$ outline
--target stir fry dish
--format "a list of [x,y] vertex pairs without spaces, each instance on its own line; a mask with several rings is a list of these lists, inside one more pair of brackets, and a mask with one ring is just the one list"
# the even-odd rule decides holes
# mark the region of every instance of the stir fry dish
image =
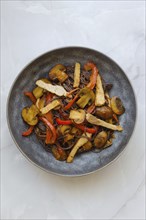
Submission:
[[109,92],[112,88],[113,84],[106,83],[100,74],[96,65],[92,62],[88,62],[82,67],[80,63],[76,62],[74,66],[65,66],[62,64],[55,65],[49,72],[47,78],[41,78],[35,82],[33,91],[27,91],[23,94],[32,101],[32,105],[22,109],[22,118],[29,126],[28,130],[23,132],[22,136],[26,137],[30,135],[34,132],[41,143],[45,150],[51,152],[57,160],[64,161],[71,163],[76,155],[89,151],[98,152],[112,145],[114,136],[114,131],[119,131],[120,133],[123,129],[119,123],[119,117],[126,111],[120,98],[116,96],[110,97]]

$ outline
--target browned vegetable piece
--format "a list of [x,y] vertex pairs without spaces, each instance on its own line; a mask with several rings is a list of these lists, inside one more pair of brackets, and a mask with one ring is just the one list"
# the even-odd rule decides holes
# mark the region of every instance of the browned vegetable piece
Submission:
[[33,95],[37,98],[36,99],[40,98],[43,94],[44,89],[37,86],[33,91]]
[[38,108],[34,105],[31,105],[30,109],[29,107],[27,107],[23,108],[22,113],[22,117],[25,122],[30,125],[36,125],[38,123],[38,119],[37,115],[39,112]]
[[109,119],[107,119],[106,122],[110,124],[114,124],[113,121],[113,119],[111,118]]
[[45,82],[42,80],[37,80],[36,82],[36,86],[37,85],[42,88],[52,93],[57,95],[58,96],[67,96],[67,92],[64,88],[63,86],[55,85],[50,84]]
[[114,97],[111,98],[111,107],[114,113],[117,113],[115,114],[120,115],[124,113],[125,111],[125,109],[121,100],[119,97],[114,96]]
[[95,98],[95,94],[94,93],[90,88],[84,87],[79,93],[80,98],[76,103],[80,108],[84,108],[87,104],[90,104],[94,102]]
[[112,139],[111,139],[107,140],[107,141],[103,148],[106,148],[112,145]]
[[[37,99],[41,97],[45,91],[44,89],[39,87],[38,85],[34,90],[33,88],[33,94],[36,98]],[[46,83],[50,83],[50,81],[46,78],[41,78],[43,79],[39,79]]]
[[103,120],[100,119],[89,113],[86,114],[86,119],[89,123],[100,126],[113,130],[121,131],[124,129],[119,125],[115,125],[108,123]]
[[42,97],[37,99],[36,104],[36,105],[39,110],[43,108],[45,104],[45,97],[44,96]]
[[41,113],[44,114],[45,114],[51,110],[56,108],[57,107],[61,105],[61,104],[60,100],[56,99],[51,102],[46,106],[40,109]]
[[101,148],[106,144],[108,137],[107,133],[105,131],[101,131],[103,132],[98,133],[94,140],[94,146],[97,148]]
[[89,138],[93,135],[90,133],[86,133],[83,135],[84,136],[79,139],[78,140],[72,149],[68,157],[67,158],[67,162],[70,163],[73,161],[75,155],[80,147],[81,147],[86,143],[88,142],[88,138]]
[[66,160],[67,156],[66,152],[60,147],[53,146],[52,148],[52,152],[54,156],[57,160],[63,161]]
[[101,118],[106,120],[107,119],[112,118],[113,114],[113,113],[112,109],[108,106],[104,106],[100,107],[97,107],[95,113],[95,115]]
[[92,143],[89,141],[81,147],[80,152],[83,152],[91,150],[92,146]]
[[64,142],[67,142],[73,139],[74,137],[74,135],[69,133],[67,134],[66,134],[64,138]]
[[71,130],[71,134],[77,135],[81,135],[82,133],[83,132],[79,129],[75,127],[74,126]]
[[55,80],[57,78],[60,82],[64,82],[68,77],[68,76],[64,71],[66,70],[65,66],[62,65],[62,64],[58,64],[56,65],[50,70],[49,75],[49,76],[51,80]]
[[107,91],[105,93],[105,97],[107,105],[110,107],[111,107],[111,100],[109,95]]
[[50,81],[46,78],[43,78],[39,79],[46,83],[50,84]]
[[63,135],[64,135],[70,132],[71,130],[71,126],[69,125],[60,125],[58,128],[60,134]]
[[104,105],[105,101],[105,97],[103,88],[102,81],[99,73],[97,76],[96,87],[96,91],[95,104],[96,106],[100,106]]
[[74,120],[75,123],[80,124],[84,122],[85,118],[85,111],[82,109],[74,109],[76,110],[71,110],[70,113],[69,118],[73,120]]

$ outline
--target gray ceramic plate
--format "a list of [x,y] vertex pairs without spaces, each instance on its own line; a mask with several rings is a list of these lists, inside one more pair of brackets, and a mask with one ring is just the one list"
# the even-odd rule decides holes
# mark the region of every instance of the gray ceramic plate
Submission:
[[[79,47],[68,47],[51,51],[39,57],[33,61],[21,71],[14,83],[10,92],[8,100],[7,110],[8,124],[13,138],[20,151],[32,162],[39,167],[49,172],[61,175],[70,176],[78,176],[88,174],[101,168],[113,161],[123,150],[126,146],[132,134],[134,128],[136,116],[136,103],[134,93],[130,83],[124,72],[113,60],[101,53],[91,49]],[[115,95],[120,97],[125,105],[126,111],[120,118],[120,123],[124,129],[123,132],[115,132],[116,139],[114,139],[112,146],[104,150],[99,153],[89,152],[76,156],[73,163],[69,164],[65,162],[61,162],[54,159],[52,155],[44,150],[34,134],[26,138],[22,137],[21,134],[27,127],[21,117],[21,111],[23,107],[32,104],[23,94],[24,91],[31,91],[34,87],[35,81],[41,77],[47,77],[50,68],[59,63],[70,65],[74,64],[77,61],[83,64],[91,60],[96,63],[100,73],[106,82],[114,84],[111,92],[111,96]]]

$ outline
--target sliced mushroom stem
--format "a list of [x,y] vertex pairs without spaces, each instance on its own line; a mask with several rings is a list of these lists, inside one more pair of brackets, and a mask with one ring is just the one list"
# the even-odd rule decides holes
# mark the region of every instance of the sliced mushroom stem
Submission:
[[74,120],[75,123],[80,124],[84,122],[85,118],[85,111],[82,109],[75,109],[77,110],[72,110],[71,109],[69,118],[73,120]]
[[120,125],[116,126],[118,125],[114,125],[106,122],[100,119],[99,119],[91,114],[87,113],[89,114],[86,114],[86,119],[89,123],[100,126],[113,130],[122,131],[123,129]]
[[81,147],[88,142],[88,138],[89,138],[93,135],[91,133],[88,133],[84,134],[84,137],[81,137],[74,146],[71,151],[67,159],[67,162],[70,163],[73,161],[75,155],[80,147]]
[[96,87],[96,91],[95,104],[96,106],[100,106],[104,105],[105,101],[105,97],[103,88],[101,78],[99,74],[97,76]]

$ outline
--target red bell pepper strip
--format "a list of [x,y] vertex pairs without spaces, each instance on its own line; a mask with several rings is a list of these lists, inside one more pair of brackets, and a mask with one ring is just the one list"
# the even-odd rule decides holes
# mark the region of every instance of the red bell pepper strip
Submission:
[[30,126],[28,130],[23,132],[22,135],[23,136],[28,136],[33,132],[34,126]]
[[53,116],[52,111],[49,111],[49,112],[43,115],[43,117],[45,117],[52,125],[53,123]]
[[78,94],[64,107],[64,110],[68,110],[74,103],[77,99],[78,98]]
[[87,112],[88,113],[92,113],[94,111],[95,107],[96,107],[94,103],[88,107]]
[[97,128],[89,128],[83,125],[81,125],[74,123],[70,120],[62,120],[58,118],[56,118],[56,122],[60,125],[67,125],[74,124],[75,126],[76,127],[85,132],[92,133],[93,134],[97,132]]
[[43,122],[44,122],[45,125],[49,127],[52,133],[52,143],[55,143],[57,136],[56,130],[53,124],[48,121],[45,117],[39,117],[39,119]]
[[51,131],[47,126],[46,131],[46,138],[45,143],[48,144],[52,144],[52,132]]
[[58,118],[56,118],[56,122],[60,125],[69,125],[73,123],[71,120],[62,120]]
[[98,70],[95,64],[91,62],[88,62],[88,63],[84,65],[85,70],[93,69],[92,70],[92,72],[90,77],[90,81],[87,85],[88,88],[93,89],[95,86],[98,73]]
[[53,94],[49,92],[46,97],[46,106],[49,102],[50,104],[51,99],[52,101],[53,95]]
[[93,134],[97,132],[97,128],[89,128],[83,125],[75,124],[74,123],[75,127],[76,127],[85,132],[92,133]]
[[30,98],[31,101],[35,104],[36,103],[36,99],[32,92],[24,92],[24,95]]

